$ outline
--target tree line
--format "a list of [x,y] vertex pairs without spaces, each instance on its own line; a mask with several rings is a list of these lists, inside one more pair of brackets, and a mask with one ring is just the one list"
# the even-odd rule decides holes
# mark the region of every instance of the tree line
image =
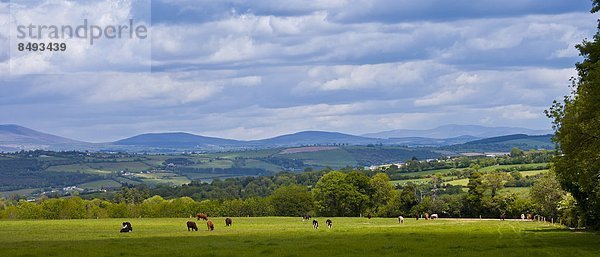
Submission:
[[[418,185],[409,183],[397,189],[390,183],[387,173],[379,172],[369,176],[364,172],[355,170],[347,172],[327,170],[310,186],[293,183],[278,186],[264,196],[253,196],[242,198],[196,200],[188,196],[182,196],[166,199],[161,196],[152,194],[152,189],[142,186],[123,188],[110,199],[91,198],[86,200],[78,196],[62,198],[51,198],[43,197],[33,202],[0,199],[0,218],[17,219],[72,219],[95,218],[158,217],[189,217],[198,212],[204,212],[211,216],[300,216],[306,214],[321,216],[364,216],[368,215],[381,217],[414,216],[426,213],[437,213],[442,217],[488,217],[497,218],[501,215],[517,218],[524,213],[532,213],[555,219],[572,226],[579,222],[575,209],[575,202],[571,196],[560,189],[560,185],[552,173],[548,173],[534,183],[530,193],[525,195],[500,191],[499,181],[509,174],[504,172],[484,173],[474,170],[469,175],[468,191],[465,192],[459,187],[444,184],[434,175],[426,185]],[[224,181],[212,182],[218,184]]]

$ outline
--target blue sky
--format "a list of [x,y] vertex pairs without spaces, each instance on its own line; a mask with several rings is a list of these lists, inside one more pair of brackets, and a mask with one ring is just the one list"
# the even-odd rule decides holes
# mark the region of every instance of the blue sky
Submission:
[[[64,2],[38,1],[26,8],[14,7],[12,15],[39,17],[50,15],[45,22],[54,22],[64,16],[64,22],[75,24],[84,17],[92,21],[117,20],[130,16],[142,21],[151,16],[151,40],[147,44],[134,41],[117,44],[102,42],[85,51],[72,51],[60,57],[15,59],[8,50],[0,52],[0,124],[17,124],[75,139],[91,141],[110,141],[146,132],[182,131],[205,135],[239,139],[256,139],[305,130],[321,130],[360,134],[401,128],[425,129],[447,124],[477,124],[489,126],[516,126],[537,129],[549,129],[551,123],[542,113],[553,101],[568,93],[569,78],[575,75],[574,65],[580,58],[574,46],[595,33],[597,15],[590,14],[591,1],[585,0],[459,0],[455,1],[431,0],[411,1],[407,0],[251,1],[233,0],[217,1],[161,0],[149,6],[125,4],[116,9],[100,5],[95,1]],[[8,1],[0,1],[0,49],[9,49],[11,40]],[[9,67],[11,61],[19,64],[12,66],[24,70],[24,74],[14,74]]]

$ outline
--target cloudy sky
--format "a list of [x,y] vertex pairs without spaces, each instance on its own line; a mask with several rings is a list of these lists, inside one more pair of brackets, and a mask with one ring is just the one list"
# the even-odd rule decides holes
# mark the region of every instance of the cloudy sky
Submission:
[[[184,131],[204,135],[240,139],[257,139],[305,130],[320,130],[359,134],[402,128],[425,129],[447,124],[476,124],[490,126],[515,126],[536,129],[550,129],[550,122],[542,113],[553,101],[568,93],[569,78],[575,75],[573,67],[580,58],[574,46],[594,34],[598,16],[589,14],[590,0],[420,0],[322,0],[254,1],[232,0],[216,1],[168,0],[152,1],[151,6],[129,1],[27,1],[10,4],[8,0],[0,0],[0,75],[0,124],[17,124],[75,139],[95,142],[110,141],[146,132]],[[101,25],[115,24],[131,18],[151,29],[148,40],[101,40],[93,46],[71,41],[67,52],[50,54],[17,53],[14,48],[15,34],[11,32],[17,24],[80,24],[84,18]]]

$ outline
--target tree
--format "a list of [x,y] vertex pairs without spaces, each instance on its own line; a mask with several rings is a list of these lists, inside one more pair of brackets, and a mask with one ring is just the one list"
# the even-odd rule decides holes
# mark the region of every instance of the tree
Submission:
[[372,177],[370,183],[373,189],[373,193],[371,196],[372,207],[374,212],[377,213],[378,209],[386,205],[390,201],[393,196],[394,187],[390,184],[390,180],[387,174],[383,173],[378,173]]
[[520,157],[524,155],[524,151],[518,148],[514,147],[513,147],[510,152],[510,156],[513,157]]
[[467,186],[469,190],[465,199],[466,203],[464,207],[466,208],[466,212],[475,215],[480,215],[483,210],[483,200],[485,188],[483,181],[483,176],[479,171],[471,172]]
[[374,186],[368,176],[363,173],[355,171],[353,171],[345,175],[345,182],[354,187],[358,193],[362,194],[361,199],[364,200],[355,204],[353,212],[357,213],[361,213],[368,208],[372,208],[375,204],[373,195],[375,192]]
[[419,197],[417,194],[417,187],[412,183],[407,183],[402,190],[399,197],[402,205],[402,209],[404,213],[409,212],[411,208],[419,203]]
[[275,215],[282,216],[300,216],[314,209],[312,196],[308,190],[306,186],[292,185],[278,188],[272,193],[270,197],[270,202],[274,209]]
[[[564,189],[572,194],[586,219],[588,227],[600,229],[600,153],[598,149],[600,149],[600,28],[591,41],[585,40],[580,44],[576,46],[584,60],[575,65],[579,75],[571,80],[572,93],[564,97],[563,102],[555,101],[550,109],[546,111],[546,115],[553,120],[553,127],[555,131],[554,140],[557,144],[558,156],[553,160],[557,177]],[[592,14],[600,11],[600,0],[593,0]]]
[[485,185],[489,187],[491,190],[491,196],[492,198],[496,196],[497,191],[501,189],[503,186],[504,181],[510,179],[509,175],[503,172],[493,172],[495,173],[486,174],[484,177],[484,181]]
[[546,172],[544,176],[536,181],[531,188],[529,193],[532,200],[535,205],[542,215],[556,218],[559,213],[559,204],[562,199],[566,196],[566,192],[561,189],[561,187],[554,174],[550,172]]
[[361,206],[361,203],[368,201],[368,197],[357,191],[356,187],[345,182],[345,177],[346,175],[338,171],[331,171],[323,176],[317,183],[313,191],[313,195],[317,211],[319,215],[328,216],[358,216],[362,210],[357,209],[357,206]]

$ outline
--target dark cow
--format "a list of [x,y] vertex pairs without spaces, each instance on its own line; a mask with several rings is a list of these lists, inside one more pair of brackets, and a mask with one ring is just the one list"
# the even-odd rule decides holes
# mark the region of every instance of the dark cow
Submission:
[[206,214],[202,213],[198,213],[196,216],[198,221],[199,220],[202,219],[206,221],[208,220],[208,216]]
[[314,229],[318,229],[319,225],[317,220],[313,220],[313,227]]
[[226,226],[231,226],[232,224],[232,219],[230,218],[226,218],[225,221]]
[[208,220],[207,223],[207,227],[208,231],[213,231],[214,229],[214,223],[212,221]]
[[187,224],[187,228],[189,232],[191,228],[192,231],[198,231],[198,228],[196,223],[192,221],[188,221]]
[[506,218],[506,214],[502,213],[500,216],[500,218],[503,222]]
[[123,222],[122,224],[123,226],[121,230],[120,231],[121,233],[126,232],[132,232],[132,226],[130,222]]
[[370,219],[372,218],[372,216],[369,212],[369,214],[367,214],[367,218]]
[[326,224],[328,228],[332,228],[332,221],[329,219],[327,219],[326,222]]
[[419,221],[419,214],[417,214],[415,216],[417,221],[418,219]]
[[302,216],[304,222],[305,221],[312,219],[311,218],[311,216],[307,214],[306,214]]

